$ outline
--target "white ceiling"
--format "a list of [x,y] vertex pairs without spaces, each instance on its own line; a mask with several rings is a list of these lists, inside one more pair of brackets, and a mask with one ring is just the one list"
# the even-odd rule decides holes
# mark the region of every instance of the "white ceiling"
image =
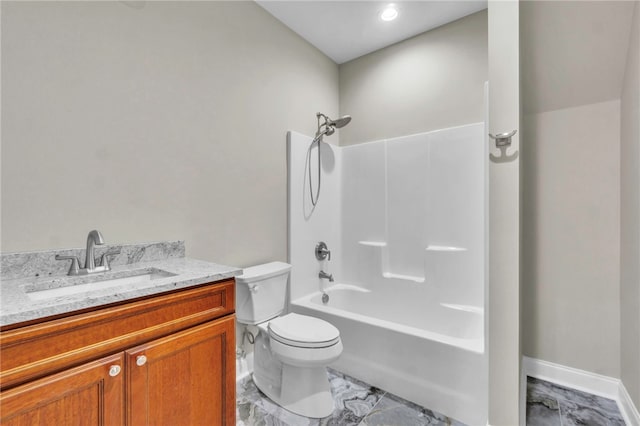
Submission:
[[391,2],[377,1],[338,1],[308,0],[286,1],[256,0],[257,3],[279,20],[339,64],[346,62],[361,56],[487,8],[487,0],[411,1],[398,1],[392,2],[399,12],[398,18],[390,22],[384,22],[379,17],[380,12]]

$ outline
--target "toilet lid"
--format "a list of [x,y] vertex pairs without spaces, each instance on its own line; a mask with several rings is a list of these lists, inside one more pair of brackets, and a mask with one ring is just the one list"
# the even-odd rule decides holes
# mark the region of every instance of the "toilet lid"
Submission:
[[331,324],[321,319],[294,313],[292,313],[274,319],[269,322],[269,332],[270,336],[284,344],[292,346],[313,348],[314,347],[327,347],[336,344],[340,338],[339,330]]

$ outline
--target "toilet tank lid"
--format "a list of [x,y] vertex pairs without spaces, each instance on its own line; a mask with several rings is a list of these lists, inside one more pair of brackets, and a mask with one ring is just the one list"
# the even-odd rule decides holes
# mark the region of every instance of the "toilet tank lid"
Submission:
[[244,268],[242,275],[236,276],[236,281],[247,283],[264,279],[290,272],[291,264],[277,261]]

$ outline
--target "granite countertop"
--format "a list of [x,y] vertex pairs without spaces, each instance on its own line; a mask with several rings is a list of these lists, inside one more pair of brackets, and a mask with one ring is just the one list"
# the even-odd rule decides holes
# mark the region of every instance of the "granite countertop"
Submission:
[[[2,255],[2,276],[0,282],[0,326],[6,326],[32,320],[156,294],[177,289],[182,289],[201,284],[229,278],[242,274],[242,269],[184,257],[184,246],[182,242],[175,242],[170,246],[165,243],[156,243],[144,245],[118,246],[123,251],[112,263],[111,271],[100,274],[71,277],[67,275],[47,271],[47,265],[43,265],[40,273],[35,263],[39,259],[44,259],[40,264],[45,264],[62,251]],[[111,278],[124,278],[143,273],[153,274],[151,280],[133,283],[122,282],[102,289],[99,283],[83,292],[51,297],[41,291],[39,295],[31,291],[51,289],[93,282],[102,275]],[[49,264],[59,268],[60,262]],[[68,268],[69,262],[63,262],[63,267]],[[16,266],[23,269],[16,271]]]

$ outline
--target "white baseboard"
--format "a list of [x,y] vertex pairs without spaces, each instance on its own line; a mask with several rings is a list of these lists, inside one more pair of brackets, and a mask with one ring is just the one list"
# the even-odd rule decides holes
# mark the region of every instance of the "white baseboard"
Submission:
[[526,375],[603,397],[615,400],[619,408],[624,419],[628,426],[640,426],[640,415],[638,411],[626,390],[623,383],[618,379],[545,361],[524,356],[522,362],[523,377],[526,381]]
[[620,382],[620,386],[618,396],[616,400],[624,418],[625,422],[630,426],[640,426],[640,414],[637,407],[634,404],[630,396],[627,391],[622,382]]
[[524,356],[523,359],[522,367],[526,375],[561,385],[611,399],[617,399],[620,380],[605,376],[545,361]]

